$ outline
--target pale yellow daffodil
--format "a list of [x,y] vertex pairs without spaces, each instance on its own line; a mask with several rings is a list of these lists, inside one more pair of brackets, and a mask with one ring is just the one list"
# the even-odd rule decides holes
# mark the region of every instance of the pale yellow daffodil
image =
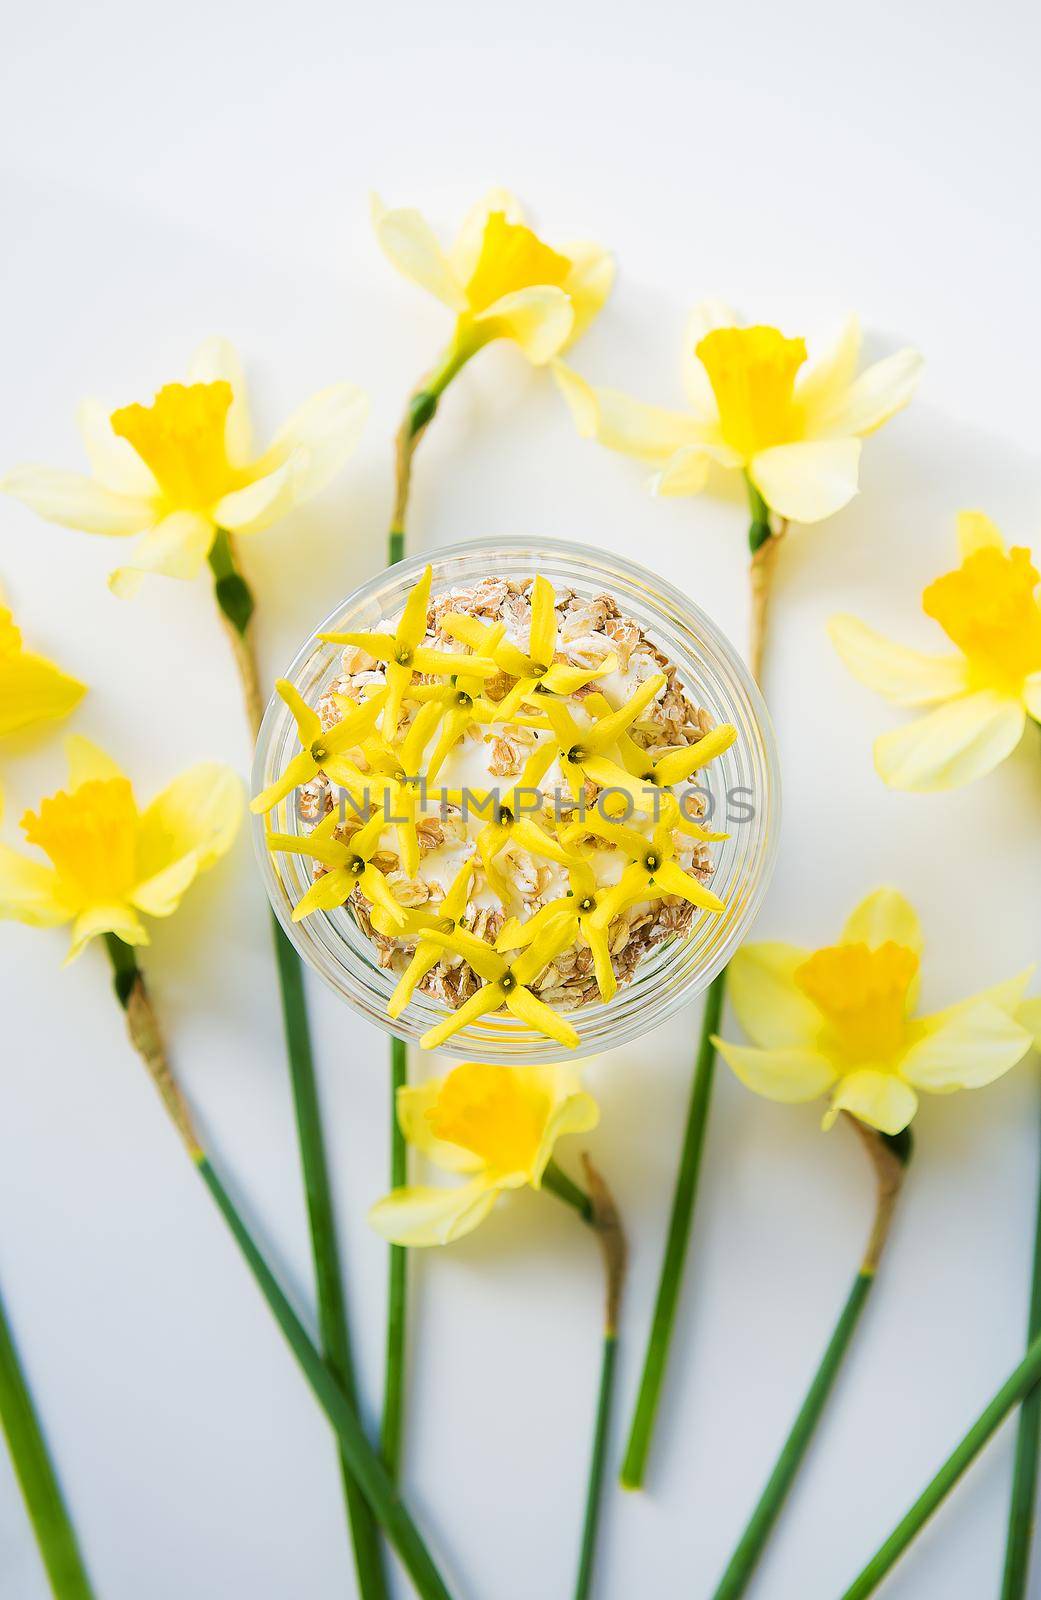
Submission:
[[406,1247],[446,1244],[472,1231],[487,1217],[502,1192],[527,1186],[538,1189],[557,1140],[566,1134],[591,1131],[597,1124],[600,1112],[590,1095],[582,1090],[576,1069],[565,1065],[507,1067],[472,1062],[459,1065],[442,1078],[397,1090],[397,1117],[406,1141],[444,1170],[464,1176],[468,1181],[454,1188],[413,1185],[394,1190],[370,1209],[369,1222],[384,1238]]
[[0,594],[0,737],[37,723],[61,719],[69,714],[86,692],[86,686],[65,673],[49,659],[25,649],[20,632],[14,623],[12,612],[3,603]]
[[754,1046],[739,1046],[717,1038],[714,1043],[737,1076],[753,1091],[773,1100],[797,1103],[831,1095],[823,1126],[830,1127],[842,1110],[886,1134],[900,1133],[916,1114],[919,1092],[940,1093],[984,1087],[1018,1064],[1034,1040],[1019,1012],[1030,971],[935,1014],[914,1017],[923,936],[913,907],[895,890],[883,888],[868,896],[851,915],[837,944],[814,951],[781,943],[749,944],[739,951],[729,966],[728,991],[737,1017]]
[[385,665],[387,692],[381,727],[384,738],[389,741],[395,736],[404,695],[416,673],[445,676],[460,674],[480,678],[496,676],[499,670],[495,662],[470,654],[448,652],[422,646],[426,634],[432,574],[430,565],[410,592],[395,633],[346,631],[320,633],[318,637],[328,642],[360,648]]
[[288,835],[272,831],[265,836],[268,850],[310,857],[330,869],[318,878],[293,909],[292,920],[296,923],[315,911],[337,909],[349,900],[355,888],[359,887],[374,906],[379,906],[398,927],[404,926],[405,915],[382,871],[371,862],[379,847],[381,835],[386,824],[381,811],[377,812],[345,842],[334,836],[340,821],[335,811],[329,813],[313,831],[305,835]]
[[422,1049],[433,1049],[480,1017],[505,1007],[517,1019],[572,1050],[579,1042],[578,1033],[563,1016],[536,996],[529,987],[567,944],[568,929],[556,926],[545,930],[512,962],[482,939],[460,927],[448,933],[433,927],[425,937],[446,951],[462,957],[485,984],[461,1006],[424,1035],[420,1041]]
[[35,466],[18,467],[0,482],[0,486],[50,521],[85,532],[120,536],[143,535],[131,560],[111,575],[110,586],[122,596],[134,593],[147,572],[190,580],[202,569],[220,528],[242,535],[261,530],[324,487],[339,470],[355,446],[367,413],[367,400],[356,386],[336,383],[313,396],[287,422],[264,453],[253,454],[246,392],[239,358],[228,342],[214,338],[201,347],[191,364],[188,384],[166,384],[149,405],[133,404],[111,412],[95,400],[80,407],[79,421],[93,476]]
[[493,630],[472,617],[452,612],[446,616],[443,625],[446,632],[467,644],[480,655],[492,658],[503,671],[519,680],[499,704],[499,718],[504,721],[510,720],[527,700],[540,693],[567,696],[614,671],[617,665],[617,657],[611,653],[594,669],[579,668],[556,660],[559,632],[556,611],[556,598],[552,585],[540,575],[534,579],[531,596],[531,621],[527,656],[503,635],[500,627],[497,640],[492,638]]
[[845,665],[862,682],[898,705],[934,707],[924,716],[874,742],[875,766],[883,781],[893,788],[925,792],[956,788],[990,772],[1020,743],[1029,717],[1041,722],[1041,606],[1035,592],[1040,577],[1025,547],[1007,550],[995,525],[980,512],[964,512],[957,518],[961,566],[931,583],[922,594],[923,611],[941,626],[959,652],[935,656],[909,649],[888,640],[852,616],[838,615],[829,622],[829,634]]
[[323,773],[333,782],[350,789],[357,775],[356,765],[349,760],[347,752],[360,747],[363,741],[372,731],[386,700],[386,690],[382,691],[346,711],[344,717],[330,729],[324,729],[320,718],[288,680],[277,680],[276,690],[293,715],[302,749],[288,764],[282,776],[251,800],[250,809],[255,815],[267,812],[294,789],[311,782]]
[[49,866],[0,845],[0,916],[43,927],[73,922],[70,961],[92,937],[110,932],[129,945],[147,944],[150,940],[140,916],[165,917],[173,914],[193,880],[228,851],[237,833],[243,809],[242,786],[233,771],[215,763],[197,764],[167,786],[143,811],[138,810],[130,780],[109,757],[81,736],[71,736],[66,742],[69,764],[69,788],[42,801],[37,814],[27,812],[20,823],[27,839],[49,856]]
[[414,208],[388,209],[375,197],[371,208],[380,248],[403,274],[441,300],[456,316],[454,350],[463,360],[490,340],[502,338],[515,342],[534,365],[545,364],[580,336],[605,303],[614,279],[613,259],[598,244],[582,243],[551,249],[525,223],[519,202],[505,190],[494,190],[471,211],[454,245],[446,251],[425,219]]
[[850,318],[832,350],[806,371],[807,347],[803,338],[788,338],[772,326],[741,327],[727,307],[708,301],[692,314],[684,344],[684,378],[690,410],[678,412],[644,404],[615,390],[596,388],[558,361],[554,371],[582,436],[656,465],[652,488],[662,495],[691,495],[704,489],[711,463],[744,473],[777,516],[799,523],[816,523],[842,508],[857,492],[861,442],[909,402],[918,380],[922,360],[916,351],[906,349],[857,373],[861,333],[856,318]]

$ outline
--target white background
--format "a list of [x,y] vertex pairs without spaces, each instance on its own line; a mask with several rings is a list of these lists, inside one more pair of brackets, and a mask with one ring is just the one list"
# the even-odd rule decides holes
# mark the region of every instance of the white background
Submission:
[[[508,183],[529,202],[551,240],[588,233],[618,251],[616,298],[574,358],[587,375],[674,405],[684,311],[714,293],[792,332],[824,333],[855,306],[880,352],[914,341],[929,362],[918,402],[866,448],[860,500],[782,551],[767,686],[782,749],[787,805],[780,863],[758,933],[826,944],[862,892],[890,880],[920,907],[927,937],[924,1003],[937,1006],[1017,970],[1039,954],[1041,775],[1037,731],[990,781],[943,798],[893,796],[873,777],[869,741],[898,717],[848,678],[825,641],[824,619],[842,607],[925,647],[937,642],[917,605],[923,583],[953,564],[953,513],[976,503],[1037,549],[1037,18],[1027,4],[691,5],[384,7],[97,3],[21,6],[5,32],[3,70],[2,461],[81,465],[73,406],[87,392],[124,404],[179,376],[196,341],[221,331],[243,347],[263,432],[323,383],[348,377],[370,390],[374,410],[359,456],[323,498],[248,546],[265,668],[273,676],[322,614],[383,564],[392,432],[406,394],[448,336],[447,312],[392,272],[369,235],[367,191],[423,208],[447,233],[489,183]],[[62,972],[62,936],[1,928],[0,1280],[101,1600],[329,1600],[354,1593],[331,1439],[128,1046],[97,948]],[[818,1107],[784,1108],[756,1100],[720,1069],[693,1248],[646,1495],[607,1494],[598,1596],[708,1596],[787,1427],[858,1262],[872,1203],[866,1164],[846,1129],[820,1134]],[[767,1600],[835,1600],[1021,1350],[1039,1132],[1036,1058],[982,1094],[926,1102],[916,1125],[918,1152],[888,1259],[833,1401],[754,1589]],[[527,1600],[570,1592],[596,1377],[601,1280],[590,1238],[552,1198],[523,1193],[459,1246],[414,1262],[406,1487],[460,1600]],[[677,581],[739,641],[746,630],[744,516],[735,498],[653,502],[638,466],[579,441],[551,384],[509,351],[489,351],[456,383],[418,460],[412,548],[498,534],[554,533],[623,551]],[[0,507],[0,573],[28,638],[92,684],[74,724],[132,767],[142,799],[196,758],[248,759],[235,683],[206,589],[154,580],[128,605],[105,590],[115,544],[44,526],[13,502]],[[246,838],[156,934],[147,964],[177,1061],[221,1168],[301,1304],[311,1303],[308,1249],[265,909]],[[592,1146],[617,1195],[633,1245],[613,1454],[617,1461],[643,1350],[698,1018],[696,1005],[656,1035],[590,1068],[604,1118]],[[315,986],[312,1008],[366,1415],[376,1417],[381,1376],[384,1252],[363,1218],[385,1183],[386,1041]],[[893,1600],[972,1600],[997,1592],[1011,1454],[1009,1427],[889,1581]],[[0,1594],[40,1600],[46,1588],[7,1460],[0,1450]],[[61,784],[60,745],[41,737],[3,754],[9,841],[21,810]]]

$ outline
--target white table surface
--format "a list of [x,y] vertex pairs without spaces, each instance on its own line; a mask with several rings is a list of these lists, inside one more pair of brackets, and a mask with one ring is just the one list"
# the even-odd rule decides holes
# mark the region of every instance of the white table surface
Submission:
[[[262,428],[324,382],[349,377],[371,391],[374,412],[358,458],[320,500],[248,546],[265,668],[279,670],[320,615],[382,564],[393,430],[405,395],[448,333],[443,310],[391,272],[369,235],[367,190],[421,207],[448,229],[488,183],[510,184],[557,238],[585,232],[615,247],[622,265],[615,301],[574,358],[588,375],[673,404],[685,308],[711,292],[794,331],[826,332],[848,306],[859,309],[879,351],[915,341],[929,360],[918,402],[865,449],[862,497],[828,526],[794,536],[782,556],[768,679],[787,783],[782,854],[759,934],[825,943],[863,891],[892,880],[920,907],[928,940],[924,1002],[938,1005],[1015,971],[1039,954],[1041,772],[1036,731],[989,782],[935,800],[886,794],[871,771],[870,739],[896,718],[848,678],[823,637],[824,618],[842,607],[928,646],[917,593],[952,562],[954,511],[975,503],[1038,548],[1037,14],[1021,0],[971,5],[784,5],[495,8],[457,0],[433,8],[104,3],[51,2],[10,18],[3,53],[2,461],[80,465],[73,406],[90,391],[122,404],[179,375],[196,341],[220,330],[244,349]],[[0,1280],[101,1600],[330,1600],[354,1593],[330,1437],[125,1041],[98,949],[62,972],[62,937],[1,926]],[[720,1069],[694,1244],[647,1494],[607,1497],[598,1597],[708,1596],[809,1377],[859,1257],[872,1197],[865,1163],[847,1132],[819,1133],[819,1111],[757,1101]],[[980,1095],[927,1100],[916,1125],[918,1152],[882,1279],[753,1593],[767,1600],[834,1600],[1020,1352],[1039,1143],[1037,1061]],[[596,1376],[601,1280],[591,1241],[554,1200],[523,1193],[464,1244],[414,1263],[406,1487],[461,1600],[526,1600],[570,1592]],[[416,549],[480,535],[554,532],[634,555],[678,581],[739,641],[745,632],[744,519],[735,500],[651,502],[639,466],[579,442],[549,379],[496,349],[458,381],[418,459],[412,530]],[[202,756],[247,763],[236,689],[205,588],[155,581],[130,605],[105,590],[115,544],[48,527],[12,502],[0,507],[0,574],[28,636],[93,686],[73,724],[132,765],[144,795]],[[246,837],[155,935],[148,966],[181,1072],[222,1169],[302,1305],[310,1303],[308,1247],[264,905]],[[604,1122],[592,1145],[617,1194],[633,1245],[613,1453],[617,1459],[643,1350],[698,1016],[696,1004],[653,1037],[590,1067]],[[312,1010],[366,1414],[375,1417],[381,1375],[384,1251],[363,1216],[384,1185],[386,1042],[315,985]],[[893,1600],[971,1600],[996,1593],[1012,1449],[1007,1428],[888,1583]],[[46,1587],[5,1454],[0,1450],[0,1594],[42,1600]],[[58,743],[29,738],[4,760],[8,824],[62,778]]]

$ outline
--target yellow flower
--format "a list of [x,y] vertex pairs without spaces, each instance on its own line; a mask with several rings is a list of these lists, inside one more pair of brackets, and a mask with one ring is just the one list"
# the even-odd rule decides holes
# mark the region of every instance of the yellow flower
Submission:
[[435,910],[408,910],[397,928],[392,919],[378,909],[373,911],[372,922],[379,932],[406,939],[418,936],[418,943],[406,969],[388,1002],[388,1015],[394,1019],[404,1010],[421,980],[445,954],[444,947],[424,937],[433,928],[444,934],[453,933],[466,912],[474,864],[467,860],[459,870],[443,899]]
[[24,649],[20,632],[14,623],[11,611],[3,605],[0,596],[0,735],[8,734],[35,723],[61,719],[70,713],[86,692],[86,686],[66,674],[50,660]]
[[378,793],[384,816],[393,820],[397,834],[401,867],[413,879],[419,870],[420,850],[417,825],[423,795],[421,765],[423,753],[441,717],[441,708],[436,702],[422,706],[400,744],[391,744],[381,735],[366,740],[362,747],[369,769],[367,773],[356,773],[355,788],[367,789],[374,800]]
[[445,252],[427,221],[415,209],[386,209],[378,199],[373,199],[373,222],[381,248],[397,268],[456,312],[455,349],[468,354],[494,338],[514,340],[533,364],[544,364],[578,338],[606,302],[615,271],[610,256],[598,245],[582,242],[553,251],[525,224],[519,202],[504,190],[494,190],[471,211],[453,247]]
[[150,942],[138,913],[161,918],[173,914],[194,878],[228,851],[236,835],[243,807],[242,787],[233,771],[214,763],[197,764],[171,783],[143,811],[138,810],[130,781],[110,758],[85,739],[74,735],[66,741],[70,769],[69,789],[43,800],[37,814],[27,813],[20,823],[28,841],[50,857],[50,867],[0,845],[0,915],[40,927],[73,922],[69,960],[76,956],[90,938],[109,931],[130,945]]
[[314,395],[289,419],[265,453],[253,455],[246,392],[238,356],[227,342],[215,339],[204,344],[193,359],[188,382],[165,385],[150,405],[133,404],[110,413],[96,400],[80,407],[79,420],[93,476],[34,466],[15,468],[0,484],[47,520],[86,532],[122,536],[143,534],[132,560],[111,575],[110,585],[121,596],[134,593],[146,572],[187,579],[197,576],[210,551],[219,527],[241,535],[261,530],[327,485],[352,452],[367,414],[367,400],[355,386],[338,383]]
[[[596,773],[607,769],[600,765],[605,752],[627,731],[665,686],[666,675],[659,673],[646,680],[620,709],[606,712],[586,727],[579,727],[562,701],[548,700],[542,708],[553,727],[561,770],[576,801],[584,795],[586,776],[594,782],[610,782],[610,778],[597,779]],[[614,763],[606,763],[614,771],[618,770]]]
[[269,850],[310,857],[331,869],[319,877],[294,908],[291,919],[295,922],[317,910],[333,910],[345,904],[357,885],[374,905],[381,907],[398,927],[404,924],[405,916],[382,871],[373,864],[371,858],[379,848],[381,835],[386,825],[381,809],[345,842],[334,837],[339,821],[336,811],[331,811],[312,832],[306,835],[287,835],[272,831],[265,836]]
[[445,631],[467,644],[479,654],[493,659],[500,669],[519,680],[499,704],[499,720],[508,721],[517,713],[523,703],[537,693],[568,695],[615,670],[618,658],[612,653],[596,668],[587,670],[556,660],[559,633],[556,612],[556,598],[552,585],[541,575],[535,578],[532,589],[529,647],[527,656],[502,635],[505,629],[499,628],[498,639],[492,640],[493,631],[474,618],[451,612],[444,620]]
[[632,827],[606,820],[595,812],[569,826],[564,835],[565,844],[589,833],[614,845],[630,862],[616,885],[606,891],[601,900],[602,915],[610,922],[626,906],[640,899],[658,899],[665,895],[675,895],[702,909],[718,914],[727,909],[719,897],[704,887],[697,878],[683,870],[675,859],[674,820],[667,812],[654,827],[649,836]]
[[437,705],[442,724],[440,736],[427,762],[426,775],[428,783],[432,783],[448,755],[459,742],[472,722],[487,726],[499,720],[499,703],[487,699],[481,692],[481,679],[460,674],[451,682],[443,685],[429,684],[407,687],[404,697],[406,701]]
[[922,361],[917,352],[905,349],[857,374],[860,338],[858,321],[851,317],[832,351],[805,372],[806,342],[768,326],[740,327],[730,310],[710,301],[694,311],[685,340],[684,378],[690,410],[677,412],[643,404],[615,390],[595,388],[559,361],[554,371],[580,432],[612,449],[655,463],[654,492],[671,495],[695,494],[706,486],[710,463],[745,472],[766,503],[779,516],[802,524],[820,521],[845,506],[857,491],[861,438],[873,432],[909,402],[918,380]]
[[386,665],[387,694],[381,726],[384,738],[389,741],[394,738],[404,696],[416,673],[440,675],[464,674],[473,677],[484,678],[496,675],[499,670],[494,661],[482,659],[472,654],[455,653],[424,647],[422,641],[426,636],[432,569],[429,565],[419,582],[411,590],[395,633],[349,631],[321,633],[317,636],[328,642],[358,647]]
[[346,752],[360,746],[361,742],[373,729],[386,699],[386,691],[382,691],[358,705],[352,705],[340,722],[325,731],[317,712],[308,706],[294,686],[286,680],[277,680],[276,691],[293,713],[302,750],[289,763],[281,778],[251,800],[250,809],[255,814],[266,813],[295,788],[311,782],[322,772],[333,782],[351,790],[359,770],[347,757]]
[[527,759],[516,784],[507,790],[446,790],[443,797],[452,804],[462,805],[482,816],[488,813],[490,818],[479,829],[475,843],[490,884],[505,904],[512,897],[509,887],[496,865],[496,858],[509,844],[558,861],[565,861],[561,848],[528,812],[538,796],[540,784],[557,753],[552,741],[541,742]]
[[538,1189],[557,1140],[565,1134],[586,1132],[597,1126],[599,1111],[591,1096],[582,1090],[576,1070],[566,1065],[507,1067],[472,1062],[459,1065],[442,1078],[397,1091],[397,1118],[406,1140],[442,1169],[465,1176],[468,1181],[458,1187],[408,1186],[393,1191],[370,1209],[369,1220],[379,1234],[397,1244],[413,1246],[447,1244],[478,1227],[503,1191],[529,1186]]
[[843,1109],[886,1134],[898,1133],[910,1123],[918,1107],[918,1091],[941,1093],[982,1087],[1004,1074],[1032,1048],[1032,1034],[1017,1015],[1030,970],[936,1014],[914,1017],[922,941],[917,915],[898,892],[885,887],[868,896],[852,913],[836,945],[813,951],[781,943],[748,944],[730,964],[728,990],[738,1020],[755,1047],[713,1041],[734,1072],[748,1087],[770,1099],[798,1104],[831,1093],[823,1127],[829,1128]]
[[575,849],[566,853],[570,890],[568,894],[548,903],[525,922],[510,916],[496,939],[496,950],[504,952],[525,948],[548,933],[551,939],[562,937],[567,948],[581,938],[592,950],[596,980],[601,997],[606,1002],[613,998],[618,986],[612,964],[608,937],[612,913],[612,904],[610,896],[599,894],[595,875],[587,859]]
[[480,938],[459,927],[448,933],[432,927],[425,937],[445,950],[462,957],[485,982],[483,986],[461,1006],[423,1036],[420,1042],[423,1049],[433,1049],[480,1017],[504,1007],[521,1022],[572,1049],[579,1043],[577,1031],[558,1012],[534,995],[529,986],[563,949],[568,941],[568,928],[556,926],[546,930],[512,963]]
[[960,653],[932,656],[891,642],[850,615],[835,616],[829,624],[829,634],[844,663],[859,680],[901,706],[930,706],[937,708],[900,729],[880,737],[874,747],[876,771],[890,787],[921,792],[956,788],[988,773],[1018,746],[1029,716],[1041,722],[1041,611],[1035,591],[1039,578],[1026,548],[1007,550],[995,525],[980,512],[962,512],[957,521],[962,566],[936,580],[923,591],[923,611],[940,625]]

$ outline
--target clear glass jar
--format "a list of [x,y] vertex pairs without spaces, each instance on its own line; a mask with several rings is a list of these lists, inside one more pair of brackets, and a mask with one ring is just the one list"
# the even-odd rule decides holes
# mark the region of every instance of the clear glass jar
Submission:
[[[340,671],[341,648],[317,639],[317,631],[383,631],[401,611],[409,592],[427,564],[433,566],[433,593],[495,574],[523,581],[540,572],[558,589],[570,588],[586,599],[607,592],[676,667],[687,694],[719,723],[734,723],[739,733],[734,745],[696,777],[710,795],[710,824],[731,836],[710,847],[715,868],[711,886],[728,907],[723,915],[696,913],[690,932],[653,949],[609,1003],[589,1003],[565,1013],[580,1037],[573,1057],[609,1050],[655,1027],[708,985],[747,935],[766,890],[776,855],[780,807],[779,772],[774,735],[762,697],[735,649],[709,618],[675,587],[635,564],[590,548],[553,539],[517,538],[463,543],[410,558],[376,576],[337,607],[302,648],[285,675],[312,707]],[[392,1023],[385,1009],[397,978],[378,966],[374,949],[346,908],[314,913],[294,925],[290,911],[312,882],[309,859],[267,850],[265,830],[307,833],[291,794],[267,817],[254,818],[254,841],[263,879],[276,914],[296,949],[329,986],[373,1024],[413,1043],[445,1016],[445,1009],[418,991],[404,1013]],[[454,1057],[509,1064],[555,1061],[570,1053],[504,1012],[483,1017],[440,1047]],[[275,781],[299,749],[294,721],[280,697],[269,703],[260,729],[252,777],[253,794]]]

